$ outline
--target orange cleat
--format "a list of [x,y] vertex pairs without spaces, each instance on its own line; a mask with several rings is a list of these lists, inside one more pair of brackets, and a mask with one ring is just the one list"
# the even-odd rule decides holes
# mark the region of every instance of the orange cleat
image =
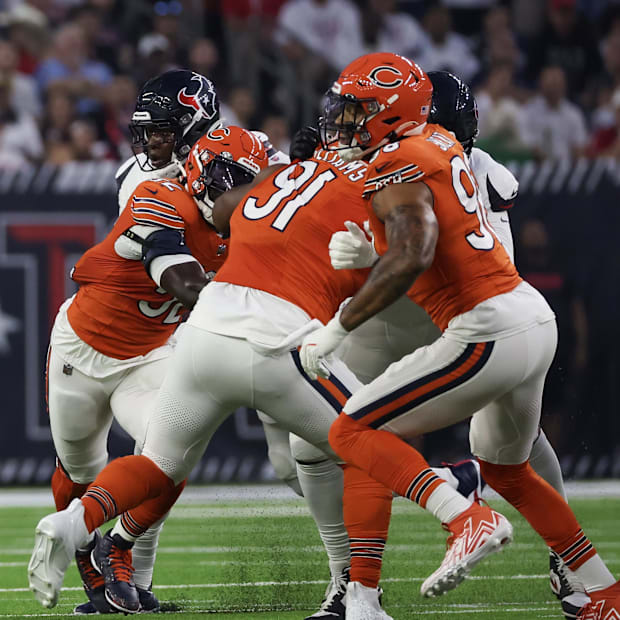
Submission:
[[447,541],[447,551],[441,566],[421,585],[421,594],[426,597],[435,597],[455,588],[466,578],[472,569],[476,565],[487,556],[501,550],[512,541],[513,529],[511,525],[504,516],[485,505],[473,503],[470,508],[443,527],[451,533]]

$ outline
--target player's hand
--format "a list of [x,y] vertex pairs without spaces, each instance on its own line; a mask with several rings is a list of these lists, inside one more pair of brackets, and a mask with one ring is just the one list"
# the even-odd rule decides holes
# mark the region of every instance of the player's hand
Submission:
[[374,237],[370,229],[368,220],[364,223],[364,227],[370,238],[369,240],[364,231],[354,222],[346,220],[345,225],[348,231],[339,231],[333,234],[329,244],[329,251],[331,263],[334,269],[358,269],[372,266],[378,259],[379,257],[374,247]]
[[291,161],[298,160],[306,160],[313,156],[315,150],[318,146],[320,142],[319,132],[315,127],[307,126],[298,130],[292,138],[289,150],[289,156]]
[[328,378],[330,373],[323,361],[323,360],[337,348],[347,335],[348,333],[340,322],[338,314],[326,325],[316,330],[305,337],[302,343],[300,351],[300,359],[305,372],[309,375],[311,379],[315,380],[319,377]]

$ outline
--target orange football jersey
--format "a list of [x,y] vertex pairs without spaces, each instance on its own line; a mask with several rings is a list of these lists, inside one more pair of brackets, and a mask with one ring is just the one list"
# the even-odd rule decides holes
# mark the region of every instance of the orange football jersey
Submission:
[[420,275],[408,293],[409,297],[426,311],[438,327],[444,330],[452,318],[471,309],[479,303],[493,296],[511,291],[522,281],[511,260],[488,223],[485,210],[479,198],[475,179],[460,144],[451,134],[438,125],[428,124],[422,133],[385,146],[377,154],[369,166],[364,190],[377,250],[381,255],[387,248],[384,225],[374,213],[371,202],[375,193],[391,183],[425,182],[433,194],[435,215],[440,228],[434,259],[430,268]]
[[142,355],[164,344],[175,329],[184,311],[182,304],[153,282],[140,260],[128,260],[118,255],[114,247],[116,240],[134,225],[150,225],[170,228],[184,233],[185,242],[192,254],[201,264],[206,272],[215,271],[222,265],[226,256],[226,244],[204,220],[192,198],[179,184],[170,180],[144,181],[137,188],[107,237],[84,254],[75,266],[72,277],[80,286],[77,294],[68,310],[68,319],[75,332],[82,340],[101,353],[119,360]]
[[303,309],[312,318],[317,318],[325,323],[330,320],[344,299],[352,295],[360,288],[368,274],[368,270],[333,270],[330,261],[328,247],[331,236],[335,231],[344,230],[344,220],[353,220],[361,226],[366,217],[362,193],[367,164],[360,162],[345,163],[336,153],[320,151],[312,159],[291,165],[273,174],[249,192],[235,209],[231,219],[231,240],[228,259],[216,276],[216,280],[265,291],[288,301]]

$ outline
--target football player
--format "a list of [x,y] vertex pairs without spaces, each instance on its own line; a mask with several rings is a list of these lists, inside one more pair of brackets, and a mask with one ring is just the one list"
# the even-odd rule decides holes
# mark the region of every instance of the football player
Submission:
[[[296,347],[303,337],[336,311],[341,302],[355,292],[366,274],[352,270],[333,271],[326,249],[331,236],[348,217],[360,222],[365,215],[361,196],[367,165],[363,162],[346,163],[336,154],[326,153],[321,157],[297,163],[272,173],[250,189],[230,218],[231,245],[228,258],[211,284],[203,289],[174,351],[173,358],[158,395],[154,414],[150,417],[142,455],[116,459],[101,472],[80,500],[75,499],[67,509],[44,518],[38,525],[30,581],[38,599],[47,607],[55,604],[71,553],[91,537],[94,529],[119,513],[156,502],[160,512],[177,499],[183,479],[201,456],[215,430],[236,407],[244,405],[261,408],[309,445],[334,458],[327,439],[329,428],[347,397],[361,384],[339,361],[329,362],[333,374],[329,380],[314,381],[303,371]],[[356,482],[358,503],[344,505],[344,517],[349,523],[355,555],[372,563],[375,557],[374,548],[385,537],[383,511],[391,505],[391,490],[353,470],[347,478]],[[443,497],[467,505],[466,514],[475,519],[498,520],[509,536],[510,527],[502,516],[464,498],[446,484]],[[354,584],[347,589],[347,618],[362,618],[369,603]],[[222,231],[228,227],[229,211],[214,210],[213,223]],[[377,521],[374,506],[380,501],[382,519]],[[372,604],[379,609],[378,590],[374,588]],[[498,534],[493,526],[487,534]]]
[[[149,412],[164,375],[172,348],[170,339],[186,309],[191,309],[201,289],[224,262],[228,245],[203,216],[205,191],[198,192],[203,198],[201,209],[180,183],[170,178],[141,182],[128,199],[128,204],[105,239],[84,254],[73,269],[72,277],[80,286],[78,293],[64,303],[56,318],[50,341],[47,375],[50,424],[58,461],[52,484],[57,509],[64,509],[73,498],[82,494],[107,461],[107,433],[114,417],[136,442],[137,452],[141,450]],[[244,130],[232,127],[213,130],[211,142],[224,152],[235,152],[239,162],[227,160],[219,155],[210,158],[201,179],[212,197],[236,184],[247,183],[269,162],[266,152],[259,138]],[[90,556],[97,542],[94,538],[75,555],[89,601],[101,613],[123,606],[105,599],[103,578],[91,567]],[[150,590],[154,552],[147,567],[149,581],[138,581],[137,595],[144,610],[155,610],[157,603]],[[135,537],[145,532],[145,518],[128,513],[117,524],[117,530]],[[117,567],[111,566],[111,578],[119,578]]]
[[[477,562],[478,552],[489,545],[499,549],[510,537],[510,531],[498,517],[477,521],[467,516],[460,497],[444,497],[445,484],[432,473],[418,452],[402,440],[447,426],[471,417],[470,440],[486,481],[521,512],[585,587],[592,600],[580,610],[581,617],[603,618],[620,610],[620,587],[585,535],[562,496],[534,472],[527,459],[538,432],[544,379],[555,352],[557,338],[554,314],[541,294],[521,279],[487,219],[468,160],[455,136],[436,124],[427,124],[433,88],[429,78],[415,63],[395,54],[372,54],[357,59],[344,70],[327,96],[322,127],[324,144],[353,158],[371,156],[364,190],[379,258],[363,287],[326,326],[305,337],[299,354],[304,368],[312,378],[328,374],[322,364],[350,332],[406,293],[426,311],[443,333],[437,341],[408,355],[351,397],[329,433],[330,444],[340,456],[395,491],[427,508],[453,532],[443,564],[420,587],[425,596],[437,596],[457,586]],[[492,528],[496,530],[483,541],[479,535]],[[345,480],[345,496],[355,493]]]
[[[478,130],[477,106],[469,86],[456,76],[446,71],[428,72],[433,86],[433,93],[429,122],[438,124],[452,132],[463,147],[480,192],[480,197],[490,224],[513,262],[514,254],[509,214],[518,193],[518,182],[508,169],[496,161],[486,152],[473,146]],[[338,350],[338,355],[364,384],[378,376],[393,362],[436,339],[440,333],[426,314],[407,297],[403,296],[393,304],[351,332]],[[330,242],[330,256],[335,269],[370,268],[379,258],[370,238],[353,223],[347,222],[347,230],[335,233]],[[561,601],[566,613],[573,614],[587,602],[582,585],[576,581],[555,552],[550,549],[550,582],[552,591]],[[534,469],[566,499],[562,474],[557,455],[543,432],[540,428],[528,460]],[[311,149],[318,145],[318,132],[313,145],[310,132],[306,130],[306,148]]]

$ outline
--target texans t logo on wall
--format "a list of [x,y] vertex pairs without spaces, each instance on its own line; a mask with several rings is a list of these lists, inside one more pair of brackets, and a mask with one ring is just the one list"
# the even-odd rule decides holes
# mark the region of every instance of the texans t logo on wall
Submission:
[[48,442],[50,437],[45,405],[45,367],[46,351],[53,319],[61,303],[74,292],[74,285],[68,276],[71,266],[80,255],[103,236],[107,227],[106,219],[101,213],[37,213],[9,212],[0,216],[0,389],[3,395],[3,418],[5,430],[0,439],[0,453],[10,456],[12,446],[19,442],[19,438],[35,442]]

